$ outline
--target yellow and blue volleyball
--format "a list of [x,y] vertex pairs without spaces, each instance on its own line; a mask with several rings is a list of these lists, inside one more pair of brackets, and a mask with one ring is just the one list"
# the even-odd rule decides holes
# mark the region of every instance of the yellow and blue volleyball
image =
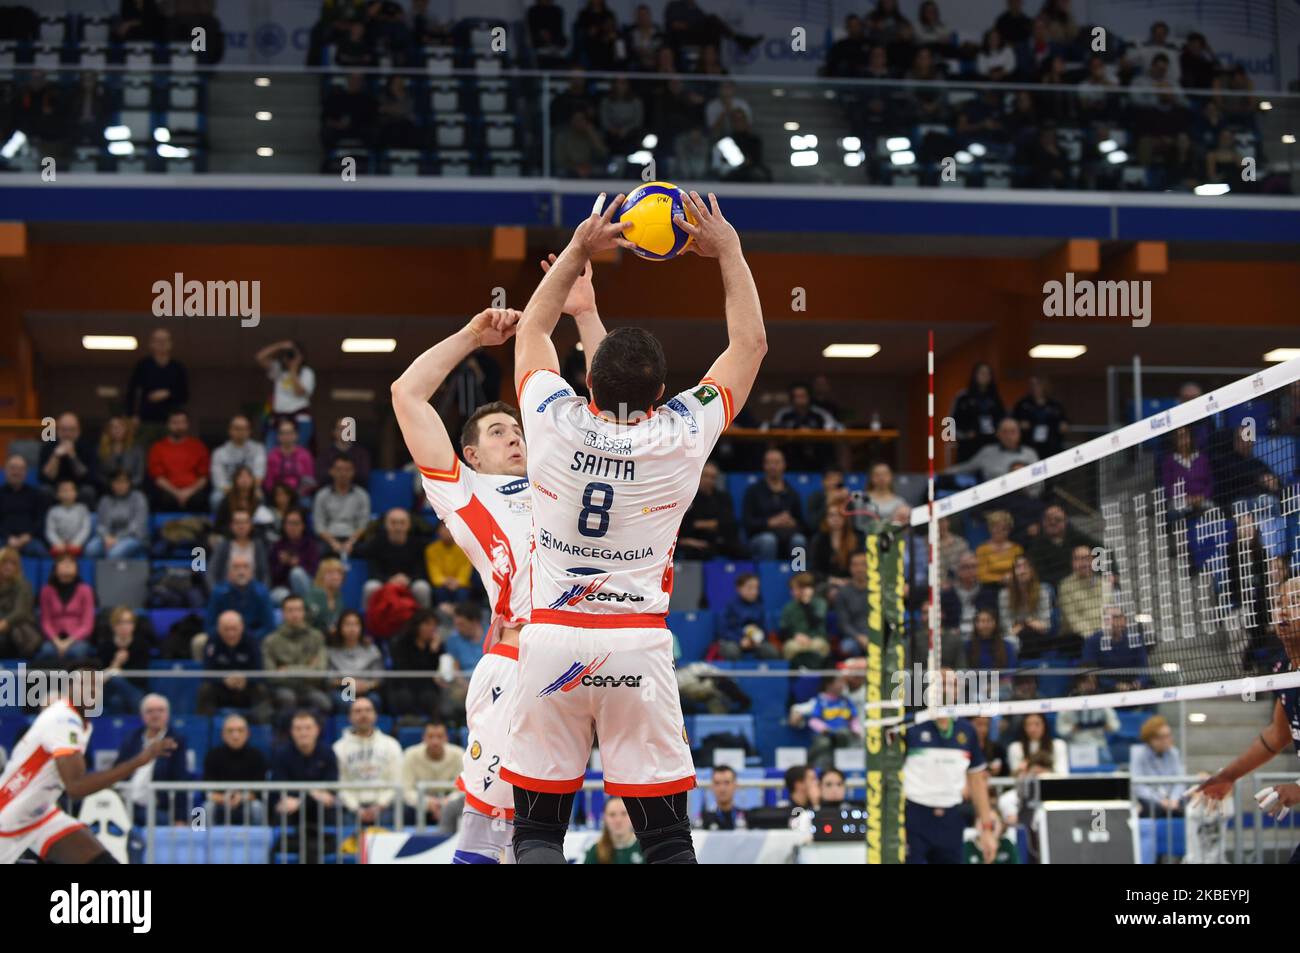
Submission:
[[683,191],[669,182],[650,182],[635,189],[627,196],[616,216],[616,220],[632,222],[632,226],[622,236],[634,245],[635,254],[648,260],[661,261],[673,258],[687,249],[693,239],[674,220],[680,216],[692,225],[696,223],[695,217],[683,200]]

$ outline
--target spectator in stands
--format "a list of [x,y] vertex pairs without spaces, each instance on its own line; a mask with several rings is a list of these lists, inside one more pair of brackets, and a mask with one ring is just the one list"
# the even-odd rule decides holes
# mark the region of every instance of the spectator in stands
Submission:
[[553,164],[557,175],[570,178],[594,178],[604,173],[609,151],[599,132],[594,126],[587,112],[579,110],[572,113],[567,123],[555,133]]
[[989,776],[994,777],[1004,777],[1007,773],[1007,755],[1005,747],[992,736],[991,731],[992,718],[986,716],[977,716],[969,720],[976,732],[978,742],[988,766]]
[[1045,458],[1060,452],[1063,447],[1063,438],[1069,429],[1068,417],[1062,404],[1050,396],[1047,379],[1033,375],[1029,380],[1028,394],[1017,403],[1011,414],[1018,422],[1022,433],[1022,444],[1034,450],[1039,458]]
[[77,486],[79,499],[89,506],[93,505],[98,492],[98,475],[95,458],[95,452],[89,440],[82,436],[81,425],[77,416],[69,411],[57,417],[54,442],[42,442],[39,460],[39,473],[42,485],[52,493],[57,484],[64,480],[72,480]]
[[[1130,774],[1135,778],[1149,778],[1163,776],[1175,777],[1187,774],[1180,751],[1175,744],[1172,728],[1162,715],[1153,715],[1142,724],[1139,736],[1141,742],[1130,749]],[[1182,803],[1187,785],[1173,781],[1164,784],[1146,781],[1133,783],[1133,795],[1137,799],[1140,817],[1181,817],[1184,813]]]
[[[1119,732],[1121,725],[1115,709],[1108,707],[1089,707],[1085,709],[1060,711],[1057,716],[1056,727],[1058,735],[1066,742],[1068,747],[1092,747],[1101,751],[1107,751],[1107,736]],[[1075,679],[1071,692],[1071,696],[1090,696],[1098,693],[1097,677],[1091,673],[1083,673]]]
[[83,660],[93,654],[94,647],[90,638],[94,627],[95,600],[92,588],[79,577],[77,559],[66,553],[55,560],[51,578],[41,589],[39,604],[41,627],[45,640],[34,657],[36,661],[47,662],[70,663]]
[[152,444],[166,433],[169,419],[172,413],[185,407],[190,398],[188,372],[184,365],[173,359],[173,342],[171,332],[165,328],[156,328],[149,337],[149,355],[140,359],[134,366],[127,385],[126,410],[133,423],[136,438],[144,445]]
[[276,427],[277,445],[268,452],[267,469],[264,486],[270,493],[277,484],[283,483],[300,495],[309,496],[316,488],[313,460],[308,450],[299,445],[299,427],[291,420],[281,420]]
[[1077,658],[1082,646],[1082,641],[1098,629],[1102,618],[1103,579],[1095,569],[1093,551],[1088,545],[1075,545],[1072,551],[1072,574],[1058,584],[1058,602],[1060,614],[1060,633],[1067,644],[1066,651]]
[[1024,555],[1015,557],[1009,582],[999,594],[999,614],[1003,635],[1017,643],[1021,658],[1039,658],[1047,649],[1050,635],[1053,604],[1051,587],[1040,581],[1034,566]]
[[998,603],[998,588],[984,584],[979,579],[979,564],[976,555],[967,552],[958,559],[954,580],[942,584],[940,593],[941,627],[943,642],[942,652],[945,659],[950,657],[949,647],[972,639],[976,614],[981,610],[995,610]]
[[813,736],[809,751],[809,764],[818,770],[824,770],[832,766],[835,750],[861,744],[862,729],[858,710],[847,696],[844,679],[839,676],[828,676],[823,679],[819,692],[808,701],[792,706],[789,713],[789,724],[796,729],[808,728]]
[[346,88],[332,87],[325,100],[321,120],[321,136],[323,145],[329,149],[352,143],[368,147],[373,140],[378,110],[377,101],[367,87],[365,76],[352,72],[348,75]]
[[611,68],[608,49],[611,35],[617,39],[617,21],[613,12],[609,10],[605,0],[588,0],[574,19],[572,47],[575,59],[587,68],[606,71]]
[[1027,169],[1027,182],[1029,187],[1043,189],[1070,189],[1076,185],[1070,161],[1060,147],[1056,127],[1044,124],[1037,132],[1037,139],[1027,142],[1021,150],[1020,161]]
[[253,579],[253,563],[248,557],[236,554],[230,558],[225,582],[215,587],[208,601],[205,632],[211,633],[216,630],[218,620],[222,612],[232,610],[238,613],[243,620],[245,629],[252,639],[259,641],[273,628],[273,608],[266,587]]
[[424,137],[416,121],[416,106],[408,90],[406,77],[396,75],[388,78],[379,101],[377,143],[380,148],[391,149],[421,149]]
[[[403,632],[393,639],[391,648],[392,668],[398,671],[438,671],[443,639],[436,613],[422,608],[411,617]],[[387,680],[384,686],[388,710],[396,715],[428,715],[442,710],[443,681],[437,678],[424,679],[396,678]]]
[[844,509],[849,503],[849,494],[845,486],[845,478],[842,470],[834,468],[823,471],[822,486],[809,495],[806,504],[806,513],[807,521],[810,526],[821,526],[829,508]]
[[0,657],[28,659],[41,647],[43,636],[35,621],[34,608],[34,598],[31,585],[23,574],[19,551],[12,547],[4,547],[0,552]]
[[234,558],[247,559],[253,567],[253,578],[262,586],[269,587],[271,579],[271,566],[265,543],[253,534],[252,514],[242,509],[231,514],[231,534],[229,538],[221,537],[211,558],[210,570],[207,575],[208,582],[226,578],[228,568]]
[[817,811],[821,805],[820,780],[816,771],[809,764],[793,766],[787,769],[784,776],[785,786],[789,798],[778,806],[789,806],[794,814],[797,811]]
[[1078,86],[1078,105],[1082,116],[1085,120],[1106,121],[1115,117],[1117,100],[1114,91],[1120,86],[1102,55],[1094,54],[1089,58],[1087,76]]
[[273,795],[273,810],[289,824],[302,823],[307,830],[304,834],[310,857],[316,843],[316,831],[326,818],[326,811],[335,806],[335,795],[329,790],[304,788],[304,784],[339,781],[337,761],[331,748],[321,743],[321,729],[316,714],[302,709],[293,715],[290,726],[291,743],[276,751],[272,758],[271,781],[285,783],[291,793],[284,796]]
[[270,576],[271,598],[278,606],[290,592],[306,598],[313,585],[313,579],[320,562],[320,551],[315,538],[306,532],[306,514],[296,508],[285,517],[282,536],[272,545],[268,556]]
[[92,70],[85,70],[80,73],[78,90],[71,102],[67,115],[73,124],[75,140],[79,144],[89,144],[97,142],[102,138],[103,130],[109,125],[113,110],[113,101],[100,75]]
[[234,473],[230,489],[221,499],[217,506],[213,524],[214,533],[228,537],[231,532],[231,521],[233,513],[240,510],[252,514],[254,531],[271,537],[270,530],[275,524],[276,514],[264,504],[260,485],[252,470],[241,466]]
[[836,590],[833,600],[840,634],[839,653],[844,656],[866,656],[869,640],[871,607],[870,605],[866,555],[863,551],[854,552],[849,562],[849,579]]
[[98,645],[98,656],[105,678],[103,703],[105,711],[111,714],[130,715],[138,711],[147,687],[147,680],[138,677],[128,678],[120,674],[122,670],[146,670],[150,667],[151,647],[147,638],[138,630],[136,614],[128,607],[118,606],[109,613],[110,636]]
[[[651,96],[652,127],[656,129],[664,145],[673,145],[678,137],[697,127],[704,127],[705,97],[677,77],[655,82]],[[660,51],[661,60],[666,58],[671,73],[673,53],[666,48]]]
[[333,60],[335,65],[342,67],[372,67],[378,65],[378,57],[370,42],[366,39],[366,25],[357,19],[348,24],[334,51]]
[[[900,510],[907,507],[906,501],[895,492],[893,471],[887,463],[879,462],[872,467],[869,476],[864,503],[875,512],[879,520],[886,522],[894,521]],[[869,515],[861,515],[855,518],[855,522],[860,530],[867,531],[873,521]]]
[[85,552],[88,557],[95,558],[129,559],[145,556],[149,535],[148,523],[149,519],[148,505],[143,493],[133,487],[131,479],[126,471],[120,470],[113,473],[109,481],[109,492],[99,500],[95,534],[87,542]]
[[[188,781],[191,777],[187,766],[188,750],[187,741],[170,727],[170,702],[162,694],[150,693],[140,701],[139,712],[143,724],[127,735],[118,750],[114,766],[129,762],[148,745],[165,737],[175,740],[176,747],[169,753],[147,762],[136,770],[126,783],[125,799],[132,810],[134,824],[138,827],[146,826],[151,784]],[[155,817],[161,824],[187,825],[194,800],[193,792],[172,792],[158,791],[154,793]]]
[[1007,748],[1007,765],[1010,774],[1018,778],[1028,775],[1030,768],[1029,758],[1041,752],[1052,759],[1051,773],[1064,774],[1069,773],[1068,749],[1064,741],[1055,737],[1045,716],[1036,711],[1022,717],[1016,737]]
[[956,570],[960,559],[971,552],[969,544],[963,536],[952,532],[950,517],[944,517],[939,520],[939,537],[938,546],[939,576],[941,584],[951,578]]
[[752,121],[742,109],[734,109],[731,114],[729,138],[741,156],[740,164],[733,167],[728,160],[726,168],[721,164],[724,160],[721,144],[714,149],[714,166],[722,172],[721,178],[725,181],[750,182],[766,182],[772,179],[771,171],[763,162],[763,140],[752,131]]
[[1252,499],[1261,495],[1276,497],[1280,494],[1280,482],[1277,476],[1265,461],[1255,455],[1255,439],[1247,439],[1246,428],[1239,426],[1232,430],[1232,450],[1213,466],[1213,483],[1215,500],[1229,512],[1234,501],[1240,499]]
[[5,482],[0,488],[0,533],[7,547],[14,549],[26,556],[42,557],[48,555],[44,537],[46,498],[37,488],[27,483],[28,465],[24,458],[16,454],[9,457],[5,466]]
[[1006,9],[995,22],[995,28],[1002,36],[1007,44],[1016,46],[1027,41],[1031,35],[1033,24],[1033,20],[1023,12],[1023,0],[1007,0]]
[[1219,131],[1218,138],[1214,148],[1208,151],[1205,156],[1205,182],[1216,183],[1228,183],[1239,187],[1243,184],[1241,176],[1243,154],[1237,144],[1236,134],[1232,129],[1226,128]]
[[654,21],[652,12],[647,4],[639,4],[636,10],[634,23],[626,29],[625,42],[632,60],[633,69],[643,72],[654,72],[658,52],[663,45],[664,39],[663,33]]
[[985,518],[991,538],[976,549],[979,581],[985,585],[1002,586],[1008,582],[1015,559],[1023,555],[1022,547],[1010,539],[1013,524],[1011,518],[1005,511],[995,510],[986,514]]
[[782,654],[792,665],[813,668],[823,668],[827,664],[830,653],[827,624],[827,605],[825,599],[816,594],[816,581],[814,575],[805,572],[794,575],[790,582],[791,599],[781,611],[778,631],[782,644]]
[[[584,859],[584,864],[641,864],[645,863],[639,842],[622,797],[612,796],[606,800],[602,816],[601,834],[599,840],[589,848]],[[694,0],[684,0],[693,4]]]
[[[1258,98],[1252,95],[1245,95],[1254,91],[1254,85],[1242,63],[1239,62],[1215,78],[1213,87],[1216,91],[1216,99],[1227,121],[1245,127],[1254,127],[1258,106]],[[1217,95],[1222,89],[1237,95],[1225,96]]]
[[231,418],[228,427],[228,440],[213,452],[211,458],[211,489],[210,504],[215,508],[233,488],[236,474],[242,468],[250,471],[256,483],[261,483],[267,476],[267,451],[265,445],[252,439],[252,426],[248,416],[237,414]]
[[976,59],[976,72],[980,77],[992,81],[1000,81],[1008,79],[1016,72],[1016,57],[1013,49],[999,29],[995,28],[987,31]]
[[917,22],[914,28],[914,38],[916,43],[926,48],[935,47],[939,53],[951,52],[953,32],[942,20],[938,6],[933,0],[925,0],[919,7]]
[[1181,85],[1188,89],[1210,89],[1219,71],[1216,57],[1204,35],[1198,32],[1192,32],[1187,35],[1178,62],[1178,72],[1181,78]]
[[[362,546],[359,552],[367,562],[370,577],[363,589],[363,603],[368,604],[372,596],[385,584],[394,582],[408,587],[419,605],[428,609],[432,603],[433,590],[425,576],[425,546],[411,534],[411,516],[406,510],[394,508],[385,513],[382,530],[369,543]],[[366,512],[368,517],[369,504],[367,499]]]
[[1021,445],[1021,429],[1016,420],[1006,416],[997,426],[995,443],[985,445],[967,460],[947,468],[946,473],[975,473],[981,481],[988,481],[1006,475],[1015,464],[1031,465],[1038,462],[1038,456],[1033,449]]
[[349,726],[332,746],[339,769],[339,780],[345,782],[375,782],[378,786],[372,789],[340,791],[340,797],[349,821],[364,827],[375,825],[391,827],[394,823],[393,806],[398,799],[402,781],[403,752],[397,740],[377,727],[377,713],[374,705],[368,697],[359,697],[350,704]]
[[526,11],[526,20],[530,42],[539,68],[546,69],[554,69],[562,67],[566,61],[566,32],[564,26],[564,9],[553,0],[536,0]]
[[1135,78],[1130,84],[1131,95],[1130,99],[1135,123],[1140,130],[1137,152],[1140,161],[1146,165],[1156,158],[1163,158],[1178,131],[1187,127],[1186,101],[1177,84],[1177,76],[1171,76],[1169,57],[1162,53],[1153,58],[1147,71]]
[[713,807],[702,811],[695,827],[704,830],[742,830],[746,828],[745,812],[735,806],[736,780],[737,776],[735,769],[727,765],[716,765],[713,770],[710,782],[710,791],[713,801]]
[[371,504],[368,492],[354,484],[354,466],[350,459],[342,457],[335,460],[331,467],[331,483],[321,488],[316,494],[313,504],[313,525],[327,552],[347,562],[370,521]]
[[[241,714],[231,713],[223,720],[221,730],[221,743],[208,751],[204,759],[203,780],[217,783],[262,782],[266,780],[269,768],[265,753],[250,744],[250,731],[248,722]],[[215,823],[221,825],[260,825],[266,823],[265,797],[257,791],[235,789],[207,792],[207,800],[215,806],[211,811]]]
[[469,677],[482,657],[485,631],[482,607],[473,602],[461,602],[455,606],[452,615],[452,632],[444,644],[444,651],[455,660],[457,673],[462,677],[453,684],[453,698],[459,693],[462,701]]
[[1039,16],[1046,21],[1052,42],[1063,47],[1069,47],[1073,45],[1079,33],[1079,27],[1071,12],[1071,0],[1045,0]]
[[675,556],[680,559],[709,559],[718,556],[737,556],[741,552],[734,508],[730,495],[720,485],[720,471],[716,464],[709,462],[702,468],[699,489],[684,517],[680,528]]
[[838,78],[859,78],[865,76],[869,61],[871,48],[861,17],[854,13],[846,15],[844,23],[845,36],[832,44],[828,53],[825,76]]
[[332,676],[336,708],[344,709],[351,698],[368,697],[378,710],[380,679],[364,677],[364,673],[382,672],[385,667],[382,652],[364,632],[363,619],[359,612],[349,609],[342,612],[336,625],[327,636],[327,667]]
[[998,422],[1005,417],[1005,410],[999,395],[992,368],[989,364],[981,362],[973,367],[968,385],[955,399],[951,412],[957,440],[957,463],[964,463],[970,460],[980,448],[995,442]]
[[1150,73],[1156,57],[1163,57],[1172,75],[1173,82],[1179,82],[1178,68],[1181,59],[1177,46],[1169,40],[1169,25],[1163,21],[1155,21],[1150,27],[1148,37],[1144,42],[1132,46],[1124,52],[1124,67],[1127,72],[1138,74]]
[[333,558],[324,558],[318,563],[312,587],[304,596],[311,624],[322,631],[332,631],[338,623],[344,608],[342,589],[346,576],[346,569],[340,560]]
[[354,482],[359,486],[368,487],[371,469],[371,458],[367,449],[355,440],[355,421],[348,417],[341,417],[335,423],[332,440],[316,457],[315,466],[315,478],[318,485],[324,485],[331,481],[331,470],[334,460],[341,458],[349,459],[353,464]]
[[753,558],[770,560],[789,556],[793,549],[806,547],[807,543],[801,519],[802,510],[799,496],[785,480],[786,463],[784,454],[779,449],[769,449],[763,457],[763,479],[752,484],[747,488],[742,504],[743,521],[748,534],[750,551]]
[[701,9],[694,0],[671,0],[664,9],[667,43],[676,52],[685,47],[720,46],[723,38],[729,38],[736,42],[743,52],[747,52],[760,42],[763,37],[737,33],[722,19]]
[[[220,612],[214,631],[217,638],[207,638],[202,651],[203,668],[209,672],[245,672],[261,670],[263,665],[257,642],[247,631],[243,617],[233,609]],[[269,720],[270,712],[269,697],[265,681],[227,673],[218,679],[204,678],[199,687],[196,705],[198,713],[209,715],[221,708],[235,708],[250,712],[253,720],[260,723]]]
[[[1148,658],[1144,633],[1139,629],[1130,629],[1125,612],[1118,606],[1105,606],[1102,613],[1103,628],[1087,638],[1084,643],[1082,661],[1084,667],[1095,667],[1104,670],[1098,676],[1098,682],[1103,692],[1132,691],[1150,686],[1150,677],[1146,672]],[[1109,636],[1108,644],[1103,644],[1103,632]]]
[[847,800],[847,788],[845,774],[836,767],[828,767],[821,773],[820,784],[822,799],[821,804],[823,808],[860,807],[862,804]]
[[77,486],[71,479],[58,482],[56,490],[56,504],[47,511],[45,522],[45,540],[51,555],[56,557],[66,554],[80,556],[91,535],[92,523],[89,507],[77,500]]
[[[316,384],[315,372],[306,364],[305,350],[298,341],[284,340],[267,346],[259,351],[255,358],[273,384],[268,430],[280,435],[279,425],[284,421],[291,421],[297,426],[300,442],[311,446],[313,435],[313,426],[310,407]],[[310,464],[304,473],[313,475],[314,469]],[[287,481],[302,491],[301,485]],[[281,435],[278,442],[283,446],[283,439]]]
[[1080,546],[1091,548],[1096,543],[1090,537],[1074,528],[1069,522],[1064,508],[1056,503],[1044,509],[1041,522],[1041,529],[1030,537],[1025,548],[1026,554],[1042,581],[1056,587],[1074,570],[1074,550]]
[[1018,642],[1003,636],[1003,626],[999,619],[999,613],[991,607],[983,607],[976,611],[969,639],[964,642],[964,667],[971,670],[994,670],[1004,673],[1019,666]]
[[736,87],[734,82],[727,81],[718,84],[716,96],[705,105],[705,120],[710,134],[714,139],[733,134],[733,118],[736,111],[744,113],[746,120],[752,123],[752,109],[745,99],[736,95]]
[[[263,668],[268,671],[301,670],[325,671],[327,658],[324,635],[307,622],[305,602],[301,597],[289,596],[282,605],[283,623],[262,641]],[[323,681],[287,676],[269,681],[273,702],[277,710],[282,711],[295,707],[307,707],[323,712],[331,710],[330,698],[323,689]]]
[[156,0],[121,0],[118,16],[113,21],[112,32],[117,42],[140,42],[151,43],[164,41],[166,33],[166,17]]
[[120,415],[109,418],[100,440],[98,451],[98,474],[112,474],[123,469],[128,475],[132,486],[138,488],[144,486],[145,468],[145,454],[137,440],[137,436],[128,420]]
[[441,822],[444,807],[453,791],[425,790],[422,797],[416,786],[420,782],[434,782],[448,784],[455,782],[463,769],[464,749],[457,745],[449,743],[447,726],[440,721],[430,720],[425,725],[421,742],[406,749],[403,754],[401,777],[407,805],[415,809],[422,801],[427,818],[435,823]]
[[750,573],[740,573],[735,580],[736,594],[719,615],[718,639],[714,643],[712,655],[728,660],[738,660],[744,658],[774,659],[780,657],[776,649],[767,638],[765,612],[760,596],[760,581],[757,575]]
[[206,491],[209,482],[210,456],[205,444],[190,434],[190,422],[188,414],[183,409],[171,412],[167,423],[168,435],[151,446],[148,457],[148,471],[152,486],[152,504],[154,512],[180,512],[203,513],[209,512],[209,500]]
[[676,136],[673,146],[673,166],[674,174],[681,178],[707,178],[710,172],[713,152],[710,142],[702,126],[693,126]]
[[[772,429],[836,431],[845,429],[827,411],[813,403],[809,384],[795,383],[789,390],[789,404],[774,415],[770,425]],[[826,469],[833,455],[833,447],[828,443],[801,441],[783,446],[782,450],[790,468],[797,471],[817,472]]]
[[612,153],[626,155],[640,148],[645,126],[645,112],[643,100],[632,91],[630,84],[625,78],[620,77],[613,80],[611,91],[601,100],[599,108],[600,128]]
[[855,530],[842,510],[834,509],[827,513],[811,542],[808,565],[818,576],[830,582],[832,588],[842,585],[849,578],[851,558],[861,550],[861,537]]

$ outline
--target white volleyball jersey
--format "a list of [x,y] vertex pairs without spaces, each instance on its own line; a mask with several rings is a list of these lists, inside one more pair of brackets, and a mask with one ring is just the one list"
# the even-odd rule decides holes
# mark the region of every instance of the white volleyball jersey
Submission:
[[463,758],[463,769],[456,786],[465,793],[467,806],[489,816],[513,819],[514,809],[513,786],[500,778],[499,768],[506,756],[517,681],[518,650],[516,646],[496,643],[480,660],[474,668],[466,694],[467,742]]
[[56,763],[57,758],[77,754],[84,755],[93,729],[66,700],[60,699],[44,709],[15,746],[11,757],[0,776],[0,834],[13,833],[34,826],[58,810],[57,802],[64,788]]
[[530,606],[527,555],[531,531],[531,491],[527,477],[480,474],[455,459],[451,470],[441,471],[419,466],[426,496],[438,517],[447,524],[455,542],[461,547],[481,577],[490,599],[494,625],[500,623],[514,628],[528,622]]
[[672,555],[681,520],[697,492],[701,471],[716,442],[735,414],[728,389],[707,378],[632,424],[606,421],[555,372],[540,368],[527,374],[520,391],[520,408],[529,449],[528,473],[533,489],[532,622],[597,628],[663,626],[672,586]]

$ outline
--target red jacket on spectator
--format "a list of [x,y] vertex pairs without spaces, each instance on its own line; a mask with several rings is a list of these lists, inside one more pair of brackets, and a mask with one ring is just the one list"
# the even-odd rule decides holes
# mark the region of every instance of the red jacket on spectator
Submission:
[[388,638],[398,632],[414,615],[418,605],[409,587],[395,583],[386,583],[372,594],[366,608],[367,629],[377,638]]
[[171,485],[179,489],[185,489],[210,473],[210,454],[205,445],[196,438],[190,436],[174,442],[170,437],[161,439],[151,447],[148,458],[148,471],[150,478],[156,481],[161,478],[167,479]]
[[74,588],[72,596],[66,604],[60,598],[53,585],[47,584],[41,588],[40,599],[41,628],[47,638],[53,639],[62,635],[78,640],[84,640],[90,636],[94,627],[95,603],[93,591],[87,583],[81,582]]

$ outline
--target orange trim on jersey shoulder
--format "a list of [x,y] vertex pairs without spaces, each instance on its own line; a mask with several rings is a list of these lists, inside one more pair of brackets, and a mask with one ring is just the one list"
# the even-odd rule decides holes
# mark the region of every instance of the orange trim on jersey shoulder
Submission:
[[82,754],[79,748],[59,748],[50,753],[50,757],[55,759],[76,754]]
[[457,776],[456,786],[464,795],[466,805],[482,814],[492,818],[501,817],[508,821],[514,821],[514,809],[495,806],[481,800],[467,790],[462,776]]
[[639,613],[614,613],[598,614],[567,610],[535,609],[531,613],[530,624],[553,624],[585,629],[658,628],[666,628],[666,615]]
[[584,781],[584,776],[571,780],[556,780],[536,779],[517,774],[506,767],[502,766],[499,771],[501,779],[525,790],[543,793],[563,794],[576,792],[581,789]]
[[15,837],[29,832],[41,826],[53,818],[60,811],[60,807],[55,806],[45,816],[34,822],[26,826],[13,831],[0,831],[0,837]]
[[39,854],[42,860],[45,859],[50,849],[61,840],[79,831],[88,829],[83,823],[70,827],[49,838],[42,847]]
[[508,645],[498,642],[491,647],[486,654],[506,657],[514,661],[518,661],[519,653],[518,646],[514,645]]
[[700,382],[701,385],[710,385],[716,387],[721,393],[723,400],[725,420],[724,429],[731,424],[735,416],[734,399],[729,388],[722,384],[712,377],[705,377]]
[[655,410],[652,406],[647,412],[644,417],[639,417],[633,420],[621,421],[616,421],[610,420],[601,416],[602,412],[596,405],[593,400],[589,400],[587,407],[588,411],[595,417],[607,423],[615,423],[628,426],[634,426],[649,419],[654,416]]
[[687,791],[696,787],[696,777],[692,775],[685,778],[667,782],[648,784],[624,784],[605,780],[604,789],[607,794],[619,796],[634,797],[646,797],[663,796]]
[[517,397],[522,409],[522,394],[532,376],[540,371],[549,371],[558,375],[560,370],[548,367],[536,367],[527,371],[521,380],[517,389]]
[[461,467],[459,458],[453,456],[453,464],[451,468],[447,470],[440,470],[416,465],[422,476],[435,481],[455,482],[459,480]]

